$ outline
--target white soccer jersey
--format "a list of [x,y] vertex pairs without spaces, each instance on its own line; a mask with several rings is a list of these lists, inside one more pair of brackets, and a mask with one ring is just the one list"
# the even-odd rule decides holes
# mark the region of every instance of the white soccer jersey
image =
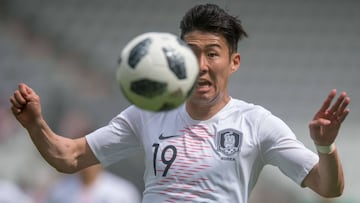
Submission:
[[298,141],[287,125],[264,108],[235,99],[231,99],[229,103],[219,112],[209,120],[203,121],[193,120],[186,111],[184,105],[172,111],[156,113],[144,111],[132,106],[128,108],[116,117],[106,126],[86,136],[88,142],[95,155],[103,165],[107,166],[139,150],[145,150],[145,172],[144,176],[145,188],[143,199],[143,203],[165,202],[226,203],[231,203],[235,202],[246,203],[262,169],[267,164],[277,166],[282,172],[299,185],[318,160],[318,156]]

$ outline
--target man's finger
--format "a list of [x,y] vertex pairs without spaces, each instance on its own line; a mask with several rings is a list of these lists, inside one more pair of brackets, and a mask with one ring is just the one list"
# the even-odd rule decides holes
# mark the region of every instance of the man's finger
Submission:
[[309,126],[313,129],[318,129],[322,126],[325,126],[330,124],[331,122],[330,120],[326,119],[319,118],[321,119],[317,119],[310,122]]
[[18,90],[14,92],[14,97],[17,103],[21,104],[19,105],[24,105],[28,102],[26,100]]
[[320,112],[325,112],[329,107],[336,94],[336,89],[335,89],[331,90],[331,91],[326,99],[323,104],[319,111]]
[[22,108],[23,105],[18,102],[14,95],[10,98],[10,101],[12,105],[13,106],[17,108]]
[[350,103],[350,97],[348,97],[346,96],[343,100],[340,107],[339,108],[336,113],[339,117],[340,116],[344,113],[342,112],[345,112],[347,109],[348,111],[347,107]]
[[14,107],[16,106],[11,106],[11,110],[14,115],[16,115],[20,113],[21,113],[22,109],[20,108]]
[[341,104],[343,103],[345,98],[346,98],[347,94],[346,96],[346,92],[342,92],[341,94],[336,101],[332,106],[329,111],[330,114],[337,113]]
[[25,84],[24,83],[20,83],[18,87],[21,94],[26,100],[27,98],[27,97],[33,93],[32,89]]
[[345,120],[350,111],[349,109],[345,109],[341,115],[337,117],[337,120],[341,123]]

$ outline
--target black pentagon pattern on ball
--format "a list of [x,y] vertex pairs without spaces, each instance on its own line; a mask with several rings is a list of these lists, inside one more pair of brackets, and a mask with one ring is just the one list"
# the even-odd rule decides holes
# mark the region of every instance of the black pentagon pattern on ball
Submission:
[[175,75],[178,79],[186,79],[186,71],[184,57],[178,52],[173,48],[169,47],[163,47],[163,52],[165,55],[170,69]]
[[150,38],[146,38],[137,44],[131,51],[129,55],[128,62],[129,66],[134,69],[135,69],[136,66],[145,55],[147,55],[149,48],[152,42],[152,39]]
[[147,98],[152,98],[160,95],[164,93],[167,89],[167,84],[162,82],[159,82],[147,79],[141,79],[131,83],[130,87],[131,91],[137,94]]

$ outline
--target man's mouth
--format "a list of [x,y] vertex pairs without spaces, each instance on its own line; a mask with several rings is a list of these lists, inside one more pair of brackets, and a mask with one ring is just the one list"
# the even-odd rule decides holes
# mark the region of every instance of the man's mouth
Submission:
[[210,81],[203,79],[199,79],[197,83],[197,89],[200,90],[207,91],[208,89],[209,88],[213,85],[212,84]]
[[203,79],[200,79],[199,81],[198,79],[197,86],[211,86],[211,82],[207,80]]

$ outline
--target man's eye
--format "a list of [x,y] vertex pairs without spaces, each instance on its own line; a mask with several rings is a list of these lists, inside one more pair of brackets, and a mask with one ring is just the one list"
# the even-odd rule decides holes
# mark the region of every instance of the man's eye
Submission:
[[208,53],[209,58],[210,57],[214,57],[218,55],[215,53]]

